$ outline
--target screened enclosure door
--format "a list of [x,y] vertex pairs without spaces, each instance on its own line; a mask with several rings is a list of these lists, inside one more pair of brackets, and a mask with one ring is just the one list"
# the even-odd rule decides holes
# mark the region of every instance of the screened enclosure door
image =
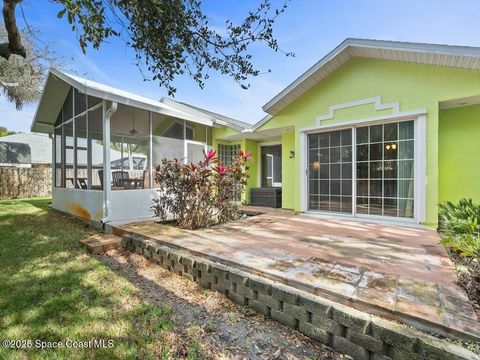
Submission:
[[282,187],[282,159],[281,155],[282,151],[282,145],[271,145],[269,146],[261,146],[261,162],[262,166],[261,179],[261,187]]
[[326,132],[308,135],[308,177],[309,209],[345,213],[352,213],[352,129]]

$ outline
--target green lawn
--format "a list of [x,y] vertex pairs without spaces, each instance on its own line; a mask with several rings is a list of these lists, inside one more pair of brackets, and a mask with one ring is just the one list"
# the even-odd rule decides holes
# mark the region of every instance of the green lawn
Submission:
[[3,349],[0,343],[0,359],[145,359],[163,357],[168,350],[168,345],[162,346],[166,334],[173,326],[169,309],[146,304],[138,296],[138,290],[127,280],[114,272],[96,258],[86,255],[77,241],[95,233],[94,230],[75,220],[48,210],[49,199],[26,199],[10,201],[0,201],[0,339],[40,340],[45,342],[86,341],[93,339],[113,340],[114,347],[103,349],[60,349],[38,350],[34,349],[20,350]]

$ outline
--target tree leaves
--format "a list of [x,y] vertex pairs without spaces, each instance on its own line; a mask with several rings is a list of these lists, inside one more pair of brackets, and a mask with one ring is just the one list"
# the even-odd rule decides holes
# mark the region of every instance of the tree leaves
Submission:
[[[176,77],[187,73],[202,89],[209,77],[209,71],[213,70],[231,77],[245,89],[249,87],[248,78],[260,75],[260,70],[253,65],[253,57],[249,50],[252,43],[263,43],[274,51],[281,51],[273,32],[273,25],[277,17],[284,13],[287,6],[285,2],[280,8],[274,8],[269,0],[263,0],[254,11],[250,11],[238,25],[228,19],[225,24],[225,31],[219,30],[209,24],[207,16],[202,10],[200,0],[105,0],[101,1],[75,0],[52,0],[65,8],[56,15],[61,18],[66,12],[73,31],[78,34],[78,41],[85,54],[89,45],[96,49],[111,36],[121,36],[126,39],[126,44],[135,50],[137,64],[141,70],[144,66],[149,74],[145,79],[158,81],[159,85],[166,87],[170,96],[177,91],[172,84]],[[287,56],[293,56],[293,53],[283,52]]]

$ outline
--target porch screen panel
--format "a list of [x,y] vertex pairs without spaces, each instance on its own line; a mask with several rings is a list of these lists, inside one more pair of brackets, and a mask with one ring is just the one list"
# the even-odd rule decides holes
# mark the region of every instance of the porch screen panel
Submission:
[[[185,146],[184,135],[184,121],[162,115],[156,113],[152,113],[152,163],[154,167],[157,165],[161,164],[163,159],[172,160],[177,159],[181,161],[184,159]],[[193,128],[187,131],[187,136],[193,138]],[[157,187],[154,181],[152,186]],[[155,174],[152,175],[155,179]]]
[[110,156],[111,186],[112,190],[136,190],[149,188],[149,145],[150,141],[149,118],[148,112],[144,110],[124,105],[119,105],[116,112],[112,116],[110,124]]
[[77,152],[76,158],[77,164],[76,162],[77,181],[75,185],[76,189],[87,189],[88,182],[87,175],[87,151],[88,147],[87,136],[87,119],[85,115],[76,118],[75,123],[76,150]]
[[187,144],[187,162],[190,163],[194,163],[194,164],[204,160],[204,154],[205,146],[204,144],[188,143]]
[[63,125],[64,129],[65,158],[65,182],[64,187],[69,188],[74,188],[74,148],[73,125],[73,120],[68,123]]
[[309,166],[308,177],[309,209],[335,212],[352,213],[352,129],[347,129],[308,135],[308,162]]
[[414,121],[406,121],[372,126],[358,127],[356,131],[356,146],[357,162],[356,166],[357,178],[357,205],[356,210],[358,214],[363,214],[394,217],[413,218],[414,214]]
[[55,145],[55,187],[63,187],[62,180],[62,128],[61,126],[55,129],[55,139],[54,137]]
[[103,117],[103,110],[101,107],[88,113],[88,146],[90,146],[91,156],[91,173],[87,175],[91,180],[91,190],[103,190]]

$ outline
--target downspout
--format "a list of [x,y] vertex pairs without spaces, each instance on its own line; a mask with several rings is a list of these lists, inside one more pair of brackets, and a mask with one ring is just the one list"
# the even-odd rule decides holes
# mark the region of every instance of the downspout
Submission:
[[117,108],[117,102],[111,102],[110,106],[107,110],[106,106],[107,104],[105,100],[103,102],[103,143],[104,147],[103,158],[103,200],[104,216],[101,221],[102,229],[105,230],[105,224],[110,221],[111,210],[110,206],[111,190],[111,175],[110,168],[111,164],[110,155],[110,120],[112,115],[116,112]]

